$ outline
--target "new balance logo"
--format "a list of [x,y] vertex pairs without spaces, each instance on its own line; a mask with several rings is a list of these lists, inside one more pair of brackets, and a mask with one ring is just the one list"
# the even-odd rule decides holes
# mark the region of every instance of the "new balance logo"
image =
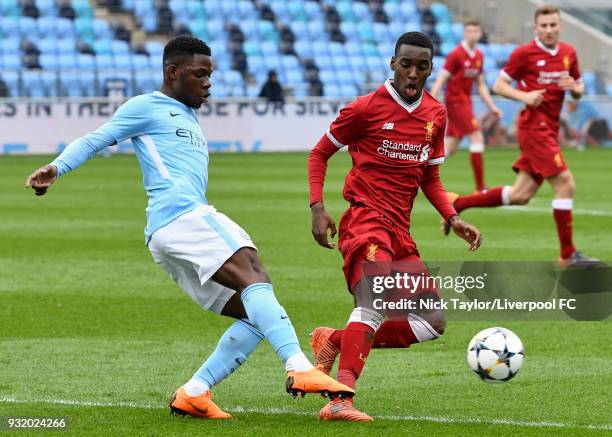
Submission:
[[384,123],[382,129],[385,130],[393,130],[394,126],[394,123],[390,122],[386,122],[388,123]]

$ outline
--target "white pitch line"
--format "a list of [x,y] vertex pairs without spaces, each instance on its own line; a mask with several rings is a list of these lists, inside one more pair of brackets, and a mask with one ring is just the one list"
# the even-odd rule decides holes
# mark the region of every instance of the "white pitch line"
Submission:
[[[465,417],[461,418],[429,416],[395,415],[390,416],[376,415],[375,418],[383,420],[443,423],[498,425],[526,427],[569,428],[600,430],[612,430],[612,425],[603,424],[575,425],[558,422],[534,422],[510,419],[486,419]],[[110,402],[88,401],[61,399],[45,399],[27,400],[17,399],[13,397],[0,397],[0,403],[10,403],[19,404],[38,403],[60,405],[103,407],[121,407],[147,409],[158,409],[167,408],[166,405],[145,403],[127,402]],[[224,409],[233,413],[253,413],[267,415],[281,415],[285,414],[316,417],[316,414],[297,411],[287,408],[250,408],[238,406]]]

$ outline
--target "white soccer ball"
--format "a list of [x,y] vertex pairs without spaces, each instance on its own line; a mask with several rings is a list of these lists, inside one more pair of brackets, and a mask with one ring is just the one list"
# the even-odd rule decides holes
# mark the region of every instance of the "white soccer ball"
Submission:
[[523,363],[525,355],[523,345],[519,337],[511,331],[505,328],[499,327],[492,327],[484,330],[475,335],[469,344],[467,351],[467,362],[469,367],[473,371],[484,381],[490,383],[502,383],[510,380],[517,374]]

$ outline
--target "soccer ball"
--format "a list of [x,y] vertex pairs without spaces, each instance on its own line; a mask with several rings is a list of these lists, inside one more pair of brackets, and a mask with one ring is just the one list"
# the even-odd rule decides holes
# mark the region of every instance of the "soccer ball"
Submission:
[[517,374],[522,365],[525,356],[523,345],[519,337],[511,331],[505,328],[499,327],[494,327],[483,330],[474,336],[469,344],[467,351],[467,362],[469,367],[473,371],[484,381],[490,383],[502,383],[510,380]]

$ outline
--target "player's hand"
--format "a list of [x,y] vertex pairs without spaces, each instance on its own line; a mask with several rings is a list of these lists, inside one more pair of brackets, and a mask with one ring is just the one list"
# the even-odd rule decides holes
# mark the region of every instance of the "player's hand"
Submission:
[[574,91],[576,84],[576,80],[567,73],[564,73],[561,77],[558,83],[559,87],[566,91]]
[[329,242],[327,232],[329,228],[331,238],[335,237],[337,231],[335,222],[326,211],[322,202],[317,202],[311,206],[312,218],[312,234],[314,238],[319,245],[329,249],[335,248],[335,244]]
[[497,107],[495,105],[492,109],[491,107],[491,111],[497,118],[501,119],[503,115],[503,111]]
[[454,233],[469,243],[470,247],[469,248],[470,251],[476,251],[480,246],[482,241],[482,237],[480,231],[475,227],[463,221],[457,214],[449,219],[449,223],[452,228]]
[[544,93],[547,91],[544,89],[539,89],[541,90],[536,90],[525,93],[525,95],[523,99],[523,102],[528,106],[538,107],[543,101],[544,99]]
[[26,188],[32,188],[35,190],[35,194],[38,196],[44,195],[49,187],[55,182],[57,175],[57,168],[53,165],[49,164],[39,168],[35,171],[27,178],[26,183]]

